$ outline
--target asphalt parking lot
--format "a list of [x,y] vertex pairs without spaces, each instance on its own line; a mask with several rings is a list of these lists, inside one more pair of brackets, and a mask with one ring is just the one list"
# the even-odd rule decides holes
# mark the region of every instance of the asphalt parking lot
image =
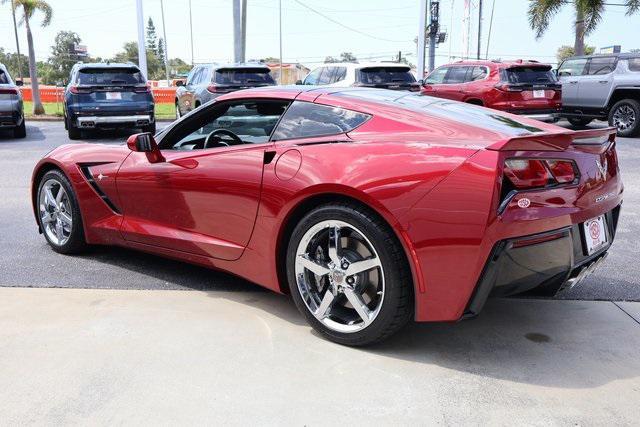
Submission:
[[[38,234],[29,199],[29,183],[33,167],[42,156],[59,145],[69,143],[62,122],[30,122],[27,127],[28,137],[24,140],[14,140],[7,134],[0,133],[0,184],[3,202],[0,206],[0,225],[2,231],[0,286],[11,287],[38,287],[191,290],[259,290],[256,286],[230,275],[119,248],[95,247],[88,254],[79,256],[62,256],[50,250],[43,237]],[[618,140],[619,157],[626,187],[624,204],[617,237],[606,263],[579,286],[559,297],[569,299],[627,301],[640,301],[640,266],[636,254],[640,253],[640,181],[640,139],[622,139]],[[122,143],[128,135],[125,131],[99,134],[83,141],[93,143]]]

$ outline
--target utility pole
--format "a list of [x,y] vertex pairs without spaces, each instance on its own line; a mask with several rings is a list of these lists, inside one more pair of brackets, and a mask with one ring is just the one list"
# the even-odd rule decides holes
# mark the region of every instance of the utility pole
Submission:
[[242,0],[241,5],[241,62],[245,62],[246,58],[246,29],[247,7],[247,0]]
[[147,70],[146,51],[144,35],[144,20],[142,0],[137,0],[137,11],[138,33],[138,64],[142,74],[147,80],[148,74]]
[[165,19],[163,1],[164,0],[160,0],[161,12],[163,30],[164,44],[164,58],[162,58],[164,62],[165,68],[165,75],[168,87],[170,85],[169,81],[168,54],[167,42],[166,31]]
[[429,72],[433,71],[435,67],[435,53],[437,38],[439,31],[439,0],[430,0],[430,11],[429,34],[429,61],[428,66]]
[[283,83],[283,54],[282,31],[282,0],[279,0],[279,84],[282,85]]
[[16,20],[15,11],[15,7],[14,0],[11,0],[11,5],[13,21],[17,52],[18,70],[18,74],[20,78],[21,81],[23,81],[23,77],[21,63],[21,58],[19,42]]
[[479,60],[481,56],[481,47],[482,25],[483,4],[483,0],[478,0],[478,27],[477,48],[477,52],[476,59]]
[[189,18],[190,38],[191,59],[191,64],[193,67],[194,63],[194,52],[193,35],[192,14],[192,9],[191,0],[189,0]]
[[492,27],[494,14],[495,6],[495,0],[493,0],[489,29],[486,50],[485,59],[488,59],[489,48],[491,39]]
[[243,62],[242,59],[242,34],[241,11],[241,0],[233,0],[233,22],[234,30],[233,28],[234,40],[234,62],[237,63]]
[[425,65],[426,31],[426,26],[427,4],[428,0],[419,0],[420,2],[419,29],[418,27],[417,54],[417,74],[418,80],[423,80],[425,76]]

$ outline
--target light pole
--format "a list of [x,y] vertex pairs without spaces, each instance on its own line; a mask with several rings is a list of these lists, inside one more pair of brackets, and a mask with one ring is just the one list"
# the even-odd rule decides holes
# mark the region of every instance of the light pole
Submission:
[[192,15],[192,13],[191,0],[189,0],[189,18],[190,38],[191,59],[191,64],[193,67],[194,63],[194,53],[193,36]]
[[13,21],[17,52],[18,70],[18,74],[20,78],[21,81],[25,80],[23,78],[21,64],[21,58],[19,42],[16,20],[14,0],[11,0],[11,5]]
[[168,53],[166,31],[165,19],[164,12],[163,0],[160,0],[161,11],[163,31],[164,43],[164,58],[162,58],[164,62],[165,68],[165,72],[167,84],[168,87],[169,85],[169,81],[168,58],[169,58]]
[[279,70],[280,82],[279,80],[280,85],[282,85],[283,77],[283,55],[282,32],[282,0],[279,0]]
[[144,20],[142,0],[137,0],[137,11],[138,33],[138,55],[139,67],[146,80],[148,77],[147,67],[145,42],[144,35]]
[[420,0],[420,5],[419,26],[417,48],[417,75],[419,81],[424,79],[425,62],[426,34],[426,26],[427,4],[428,0]]

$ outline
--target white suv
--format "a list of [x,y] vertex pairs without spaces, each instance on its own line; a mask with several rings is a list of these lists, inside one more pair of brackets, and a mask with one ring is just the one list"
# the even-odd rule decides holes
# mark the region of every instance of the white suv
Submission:
[[383,88],[388,89],[399,90],[420,91],[420,86],[408,65],[398,63],[374,62],[369,63],[328,63],[318,67],[313,70],[305,77],[304,81],[299,81],[298,84],[309,85],[317,85],[333,87],[349,87],[353,86]]

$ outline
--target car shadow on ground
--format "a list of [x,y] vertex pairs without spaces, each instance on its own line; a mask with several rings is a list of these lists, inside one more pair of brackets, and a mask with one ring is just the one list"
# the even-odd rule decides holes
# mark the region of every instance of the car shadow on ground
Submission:
[[[620,379],[637,376],[640,372],[640,361],[629,348],[629,344],[619,345],[620,340],[634,339],[640,345],[639,335],[624,337],[620,331],[628,330],[630,320],[611,303],[571,302],[510,298],[506,299],[491,299],[478,318],[454,323],[412,323],[388,340],[370,347],[347,349],[355,358],[364,353],[377,357],[386,357],[413,363],[439,366],[451,370],[452,380],[462,373],[508,381],[560,388],[592,388]],[[110,264],[161,280],[173,288],[192,289],[205,292],[210,298],[220,298],[261,310],[268,316],[274,316],[298,326],[306,326],[306,322],[289,297],[276,294],[230,274],[120,248],[95,247],[85,256],[99,262]],[[323,339],[319,334],[308,327],[307,332]]]
[[[38,126],[26,124],[27,139],[31,141],[41,141],[46,139],[46,136]],[[14,142],[18,143],[26,140],[23,138],[15,138],[13,135],[13,130],[7,129],[0,129],[0,142]]]

